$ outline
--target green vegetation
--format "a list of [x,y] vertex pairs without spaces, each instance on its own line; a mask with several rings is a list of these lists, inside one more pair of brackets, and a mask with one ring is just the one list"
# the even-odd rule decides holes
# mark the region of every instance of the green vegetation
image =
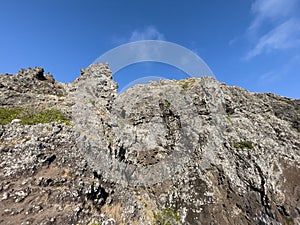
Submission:
[[186,90],[190,87],[195,83],[197,79],[193,78],[190,78],[186,79],[177,81],[178,84],[185,90]]
[[239,142],[233,143],[233,147],[236,148],[238,148],[245,149],[243,148],[252,149],[255,147],[253,147],[253,143],[250,141],[241,141],[243,142]]
[[155,219],[156,219],[158,224],[165,225],[170,225],[174,223],[172,222],[178,222],[176,223],[180,224],[180,219],[179,212],[171,208],[169,209],[165,209],[159,212],[156,212],[155,215]]
[[113,146],[113,141],[112,137],[109,136],[107,139],[109,142],[110,146]]
[[89,100],[92,105],[95,106],[96,102],[94,99],[91,99]]
[[14,119],[20,119],[22,125],[33,125],[41,123],[43,124],[53,122],[59,122],[67,124],[65,125],[70,125],[70,121],[60,110],[56,109],[49,109],[36,111],[36,110],[25,108],[12,108],[12,109],[0,107],[0,125],[4,125],[8,124]]
[[227,120],[229,121],[232,126],[233,124],[233,122],[232,121],[229,113],[227,113],[226,116]]
[[41,123],[44,124],[44,123],[57,122],[66,123],[64,124],[70,125],[70,121],[69,120],[60,110],[56,109],[48,109],[26,117],[21,120],[21,124],[26,125],[24,124],[32,125]]
[[57,93],[57,95],[58,97],[62,97],[66,95],[62,92],[61,92]]
[[8,124],[14,119],[19,118],[19,114],[20,116],[21,109],[17,108],[13,109],[2,108],[1,106],[0,111],[0,125],[4,125]]
[[31,137],[26,137],[25,139],[25,143],[26,142],[31,140]]
[[292,225],[293,223],[293,218],[287,217],[289,218],[286,218],[285,224],[288,225]]
[[165,99],[162,99],[160,102],[160,103],[165,109],[169,109],[171,107],[171,103]]

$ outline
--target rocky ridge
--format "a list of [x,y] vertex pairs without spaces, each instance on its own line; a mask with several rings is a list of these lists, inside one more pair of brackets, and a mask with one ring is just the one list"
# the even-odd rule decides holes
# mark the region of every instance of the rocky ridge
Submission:
[[73,83],[65,84],[54,81],[52,74],[45,74],[42,68],[22,70],[15,75],[0,75],[0,108],[32,108],[36,109],[55,108],[61,110],[70,120],[70,125],[55,121],[30,125],[22,124],[20,119],[13,119],[10,124],[0,125],[0,224],[90,224],[94,223],[109,224],[300,224],[300,100],[286,98],[271,94],[251,93],[241,88],[228,86],[209,77],[154,82],[147,85],[136,85],[118,96],[117,87],[107,64],[94,64],[81,71],[81,75]]

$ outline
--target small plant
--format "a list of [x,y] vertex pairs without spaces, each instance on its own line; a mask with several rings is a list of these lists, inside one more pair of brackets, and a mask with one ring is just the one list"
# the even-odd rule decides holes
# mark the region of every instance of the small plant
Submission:
[[227,113],[226,116],[227,120],[229,121],[232,126],[233,124],[233,123],[229,113]]
[[170,225],[176,222],[179,224],[180,224],[180,219],[179,212],[173,209],[174,208],[168,208],[170,209],[165,209],[161,211],[155,213],[155,217],[157,221],[158,224],[165,225]]
[[25,139],[25,143],[26,142],[31,140],[31,137],[26,137]]
[[190,78],[186,79],[177,81],[178,84],[185,90],[186,90],[190,87],[195,83],[196,79],[192,78]]
[[57,95],[58,97],[62,97],[66,95],[62,92],[61,92],[57,93]]
[[93,99],[91,99],[89,100],[91,104],[95,107],[96,103],[97,102]]
[[0,108],[0,125],[4,125],[8,124],[14,119],[18,118],[20,114],[21,109],[19,108],[10,109],[6,108]]
[[160,103],[159,104],[161,108],[169,109],[171,107],[171,103],[165,99],[160,100]]
[[255,147],[253,147],[253,143],[250,141],[241,141],[243,142],[239,142],[233,143],[233,147],[236,148],[245,149],[243,148],[252,149]]
[[293,223],[293,219],[289,217],[287,219],[286,217],[285,224],[286,225],[292,225]]
[[108,137],[109,144],[112,146],[113,146],[113,139],[110,137]]

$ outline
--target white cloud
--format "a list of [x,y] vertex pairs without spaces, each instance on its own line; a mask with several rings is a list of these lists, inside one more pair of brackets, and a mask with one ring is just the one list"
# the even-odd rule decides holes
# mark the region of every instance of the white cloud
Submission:
[[[165,36],[154,26],[148,26],[143,29],[136,29],[126,35],[122,36],[115,36],[112,41],[120,47],[122,45],[131,43],[133,45],[129,45],[123,53],[128,56],[118,60],[123,62],[118,61],[117,63],[118,56],[108,56],[111,58],[103,60],[110,62],[111,59],[117,64],[127,64],[126,60],[128,59],[137,61],[141,62],[142,61],[150,61],[146,59],[153,58],[160,58],[162,53],[160,45],[153,46],[146,41],[155,40],[161,40],[161,41],[165,40]],[[110,66],[114,69],[114,65],[111,61]],[[146,42],[132,43],[130,42],[144,41]],[[119,71],[116,68],[115,71]]]
[[136,29],[126,35],[120,36],[113,36],[112,41],[114,44],[119,45],[131,42],[139,41],[144,40],[165,40],[165,38],[164,34],[159,31],[155,26],[148,26],[143,29]]
[[272,83],[278,81],[280,81],[282,78],[282,74],[278,73],[278,71],[271,70],[273,71],[270,71],[261,75],[259,78],[259,82],[262,84],[267,84]]
[[291,16],[295,11],[296,6],[299,1],[300,0],[256,0],[252,5],[251,11],[255,16],[255,17],[251,24],[249,28],[249,30],[253,30],[257,29],[265,22],[269,20],[272,22],[274,22],[278,20],[282,20],[282,19],[291,17]]
[[253,49],[249,51],[245,59],[249,59],[261,54],[264,52],[269,52],[277,50],[282,50],[290,48],[294,48],[300,46],[300,25],[299,21],[294,19],[291,19],[287,21],[276,27],[272,30],[266,34],[261,37],[258,42]]
[[[246,55],[245,59],[250,59],[261,54],[270,52],[275,51],[288,49],[300,46],[300,19],[298,16],[299,5],[300,1],[298,0],[256,0],[252,5],[251,11],[255,15],[248,29],[247,35],[249,40],[253,42],[253,46]],[[259,36],[258,33],[263,33]]]
[[157,30],[154,26],[149,26],[142,30],[134,30],[131,34],[130,38],[129,39],[130,42],[144,40],[165,40],[165,39],[164,35]]

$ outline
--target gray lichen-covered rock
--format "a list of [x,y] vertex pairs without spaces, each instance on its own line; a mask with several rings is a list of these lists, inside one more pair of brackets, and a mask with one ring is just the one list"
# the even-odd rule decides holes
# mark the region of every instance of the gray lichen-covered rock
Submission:
[[[30,101],[41,107],[59,108],[71,119],[70,124],[55,122],[45,124],[27,125],[20,124],[22,120],[14,120],[9,124],[0,126],[0,209],[1,215],[0,224],[28,223],[33,224],[88,224],[94,222],[105,224],[300,224],[300,100],[286,98],[270,94],[251,93],[241,88],[228,86],[210,77],[160,81],[144,85],[136,85],[118,96],[117,85],[113,80],[111,72],[107,64],[95,64],[81,71],[81,75],[71,84],[61,84],[55,81],[51,75],[44,75],[41,68],[22,70],[16,75],[0,75],[0,107],[10,108],[24,106]],[[25,86],[21,95],[21,84],[27,82]]]
[[61,83],[55,81],[51,74],[44,74],[44,69],[39,67],[35,67],[34,69],[30,68],[26,70],[22,68],[16,75],[8,74],[2,74],[0,80],[0,106],[17,106],[20,102],[22,107],[25,104],[29,105],[31,101],[43,100],[47,101],[46,97],[51,97],[56,96],[63,97],[66,93]]

